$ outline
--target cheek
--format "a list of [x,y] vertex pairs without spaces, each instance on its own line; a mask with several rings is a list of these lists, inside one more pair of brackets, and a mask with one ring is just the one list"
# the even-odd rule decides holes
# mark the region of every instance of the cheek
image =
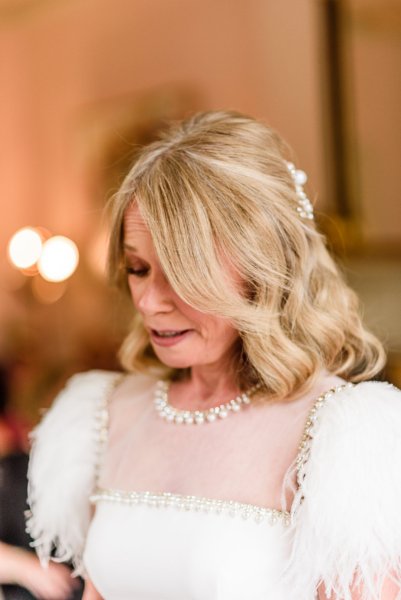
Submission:
[[175,296],[175,304],[178,309],[194,326],[204,337],[211,340],[215,343],[221,343],[224,345],[235,341],[239,336],[238,331],[225,320],[220,318],[208,315],[192,307],[187,304],[177,296]]
[[133,287],[131,280],[130,282],[130,278],[129,277],[127,283],[130,295],[132,300],[134,300],[134,285]]
[[239,336],[238,331],[226,321],[219,319],[209,317],[209,318],[203,321],[203,326],[208,338],[215,344],[224,346],[229,345],[235,341]]
[[136,306],[137,305],[138,293],[137,285],[135,285],[135,282],[131,281],[131,278],[128,278],[128,287],[132,302],[133,302],[134,306]]
[[229,327],[225,326],[221,336],[224,341],[226,344],[230,344],[237,340],[239,336],[238,331],[232,327],[230,325]]

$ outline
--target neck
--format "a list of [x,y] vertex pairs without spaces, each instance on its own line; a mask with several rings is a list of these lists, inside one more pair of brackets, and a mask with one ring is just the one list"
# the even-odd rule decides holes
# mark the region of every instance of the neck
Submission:
[[210,377],[201,372],[201,374],[197,373],[191,373],[190,379],[188,381],[188,389],[199,401],[204,402],[226,396],[234,396],[239,390],[234,379],[225,373],[210,374]]
[[188,377],[184,380],[177,382],[173,382],[170,387],[169,396],[169,401],[177,408],[181,408],[189,410],[205,410],[209,408],[233,399],[240,391],[236,379],[234,365],[227,364],[223,365],[204,365],[192,367]]

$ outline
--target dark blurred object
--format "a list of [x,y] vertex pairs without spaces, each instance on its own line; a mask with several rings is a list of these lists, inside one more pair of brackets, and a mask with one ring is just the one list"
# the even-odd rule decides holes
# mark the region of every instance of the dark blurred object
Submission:
[[[25,530],[25,523],[24,514],[27,509],[26,499],[27,493],[27,479],[28,455],[24,453],[18,453],[0,458],[0,540],[10,545],[19,547],[32,552],[30,545],[31,540]],[[16,585],[3,585],[1,589],[6,600],[31,600],[35,597],[24,588]],[[83,588],[83,581],[74,593],[70,600],[78,600],[82,598]]]
[[0,538],[3,542],[15,545],[29,549],[30,540],[28,535],[25,530],[24,512],[27,508],[26,502],[27,488],[27,479],[28,455],[22,453],[5,456],[0,458]]
[[[31,539],[25,529],[25,512],[28,508],[27,501],[27,473],[29,457],[26,451],[28,442],[26,429],[23,423],[9,411],[8,404],[9,394],[8,377],[9,373],[5,366],[0,366],[0,541],[12,547],[23,549],[33,554],[34,552],[30,545]],[[5,600],[35,600],[34,596],[26,589],[18,585],[4,584],[0,587]],[[71,600],[78,600],[82,598],[83,588],[83,581],[71,597]]]
[[24,452],[28,452],[28,426],[20,420],[9,408],[9,373],[6,367],[2,365],[0,367],[0,457],[10,454]]
[[[29,549],[30,540],[28,535],[25,530],[24,512],[27,508],[26,502],[27,488],[27,477],[28,455],[22,453],[1,457],[0,460],[0,540],[11,545]],[[16,585],[3,585],[2,589],[5,599],[20,600],[30,600],[34,598],[28,591]]]

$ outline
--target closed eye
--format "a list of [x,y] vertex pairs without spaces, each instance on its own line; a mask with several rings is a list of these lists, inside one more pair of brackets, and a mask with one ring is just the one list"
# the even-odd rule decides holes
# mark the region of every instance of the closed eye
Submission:
[[126,271],[128,275],[132,275],[138,277],[144,277],[148,273],[148,269],[144,268],[145,269],[135,269],[131,267],[127,266],[126,269]]

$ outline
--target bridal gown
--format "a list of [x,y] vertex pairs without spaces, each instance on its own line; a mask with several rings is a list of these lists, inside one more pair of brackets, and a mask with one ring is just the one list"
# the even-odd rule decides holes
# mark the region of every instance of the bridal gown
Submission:
[[[401,392],[387,383],[367,382],[354,385],[328,378],[333,385],[321,389],[318,397],[285,404],[256,401],[225,419],[201,425],[177,425],[161,419],[152,402],[157,383],[151,376],[94,371],[73,376],[34,432],[29,474],[29,498],[31,510],[27,525],[42,560],[46,561],[54,546],[59,560],[73,559],[77,572],[89,577],[105,600],[314,600],[318,585],[323,582],[328,592],[335,590],[345,600],[356,572],[366,586],[366,599],[373,600],[381,579],[391,571],[399,578],[401,571]],[[267,495],[279,473],[286,473],[279,492]],[[299,445],[291,447],[289,431],[299,431]]]

